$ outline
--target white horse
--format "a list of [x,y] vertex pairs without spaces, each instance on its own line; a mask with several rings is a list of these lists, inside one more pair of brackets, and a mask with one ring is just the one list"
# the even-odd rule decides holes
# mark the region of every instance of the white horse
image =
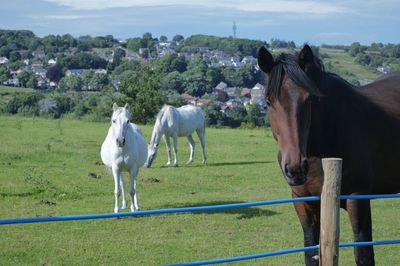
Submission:
[[113,111],[110,128],[101,148],[101,158],[103,162],[107,167],[111,168],[114,179],[115,189],[114,188],[115,202],[115,206],[114,211],[116,214],[119,210],[119,202],[120,188],[122,192],[122,210],[127,207],[124,185],[124,179],[121,171],[125,170],[129,172],[131,181],[130,186],[130,193],[132,201],[131,207],[131,211],[135,211],[139,209],[138,205],[136,189],[136,179],[140,167],[145,163],[147,156],[147,145],[142,135],[140,127],[130,122],[131,118],[128,108],[129,108],[128,103],[123,107],[119,107],[115,102],[113,106]]
[[207,164],[207,157],[205,151],[205,113],[201,108],[190,105],[186,105],[179,108],[171,107],[173,106],[164,105],[157,116],[150,143],[148,149],[148,157],[145,166],[149,168],[156,157],[158,146],[162,136],[166,144],[168,157],[167,165],[171,164],[170,136],[173,138],[175,160],[174,161],[174,166],[178,166],[177,147],[177,137],[186,136],[188,140],[190,148],[190,157],[186,164],[192,164],[195,145],[192,134],[195,130],[201,143],[203,154],[203,163]]

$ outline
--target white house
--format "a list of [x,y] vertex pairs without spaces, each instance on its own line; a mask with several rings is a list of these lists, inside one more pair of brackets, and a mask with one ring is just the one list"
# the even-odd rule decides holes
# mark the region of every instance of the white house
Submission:
[[49,59],[51,60],[48,60],[47,64],[48,62],[48,65],[54,65],[58,62],[54,59]]
[[0,57],[0,64],[7,64],[9,62],[8,58],[4,57]]

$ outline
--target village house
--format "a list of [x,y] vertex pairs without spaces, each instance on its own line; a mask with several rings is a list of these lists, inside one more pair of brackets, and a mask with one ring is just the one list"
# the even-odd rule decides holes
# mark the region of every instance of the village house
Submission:
[[37,50],[39,51],[34,51],[32,52],[32,56],[37,59],[44,60],[46,56],[46,53],[42,50]]
[[256,65],[257,63],[257,59],[252,56],[244,56],[241,61],[242,64],[247,64]]
[[7,64],[9,61],[7,57],[0,57],[0,64]]
[[84,69],[70,69],[66,71],[65,74],[67,76],[79,76],[86,70]]
[[257,104],[264,108],[266,105],[264,96],[265,94],[265,87],[262,85],[258,83],[252,88],[251,93],[251,99],[250,103],[253,104]]
[[135,53],[137,52],[133,52],[126,50],[124,51],[126,51],[125,56],[126,59],[130,61],[134,60],[138,60],[142,59],[139,54]]
[[113,51],[105,51],[99,50],[101,51],[95,51],[95,55],[96,55],[101,58],[107,61],[108,62],[113,62]]
[[48,60],[47,64],[52,66],[56,64],[58,62],[54,59],[49,59],[51,60]]
[[379,66],[381,67],[377,67],[377,71],[381,72],[382,73],[387,74],[391,72],[391,68],[388,66]]

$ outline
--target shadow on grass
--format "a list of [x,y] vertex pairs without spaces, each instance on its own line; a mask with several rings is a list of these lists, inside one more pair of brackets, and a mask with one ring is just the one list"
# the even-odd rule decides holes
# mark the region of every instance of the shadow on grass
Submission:
[[0,197],[28,197],[36,195],[41,194],[41,192],[37,191],[33,192],[28,192],[12,193],[0,193]]
[[[201,164],[192,164],[188,165],[184,164],[183,165],[179,165],[179,167],[211,167],[226,166],[245,165],[264,164],[277,163],[274,161],[244,161],[242,162],[224,162],[208,163],[207,165]],[[168,168],[172,166],[163,165],[159,167],[162,168]]]
[[[235,219],[249,219],[259,217],[267,217],[279,214],[279,212],[277,212],[257,207],[244,207],[240,208],[234,208],[217,210],[209,211],[201,211],[191,212],[194,214],[210,214],[208,215],[215,214],[227,214],[238,215]],[[212,202],[204,202],[196,204],[191,203],[174,205],[175,206],[169,205],[165,205],[160,208],[175,208],[192,207],[209,206],[218,205],[233,204],[244,203],[246,202],[234,201],[216,201]]]

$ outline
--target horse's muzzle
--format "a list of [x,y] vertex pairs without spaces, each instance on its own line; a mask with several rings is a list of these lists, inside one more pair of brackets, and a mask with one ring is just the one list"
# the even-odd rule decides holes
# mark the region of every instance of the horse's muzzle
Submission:
[[121,148],[122,147],[124,146],[126,142],[125,138],[121,139],[123,140],[117,139],[116,140],[117,146]]
[[307,159],[303,159],[305,160],[302,160],[301,165],[300,167],[295,167],[295,168],[286,163],[284,167],[284,172],[283,170],[286,179],[289,185],[294,186],[303,185],[307,180],[307,176],[309,169],[309,165]]

